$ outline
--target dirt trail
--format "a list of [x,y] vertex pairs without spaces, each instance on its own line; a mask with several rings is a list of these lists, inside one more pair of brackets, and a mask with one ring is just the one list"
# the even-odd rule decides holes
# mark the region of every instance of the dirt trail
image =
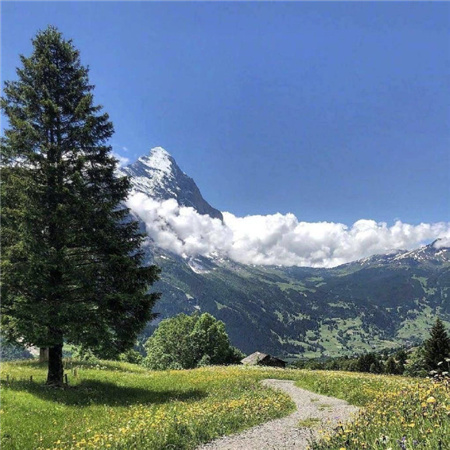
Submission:
[[[238,434],[223,437],[201,446],[196,450],[262,450],[307,449],[310,442],[317,437],[319,429],[334,427],[339,422],[344,422],[351,419],[352,415],[357,412],[358,408],[350,405],[346,401],[313,393],[295,386],[294,381],[286,380],[267,379],[262,381],[265,386],[281,390],[291,396],[296,405],[296,411],[287,417],[280,419],[276,419],[254,427]],[[301,426],[298,422],[310,419],[308,426]]]

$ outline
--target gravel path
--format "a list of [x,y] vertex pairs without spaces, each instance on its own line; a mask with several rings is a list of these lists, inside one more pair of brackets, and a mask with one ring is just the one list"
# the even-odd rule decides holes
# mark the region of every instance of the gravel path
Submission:
[[[239,434],[226,436],[199,447],[197,450],[270,450],[293,449],[299,450],[307,449],[310,442],[318,436],[318,430],[335,426],[339,422],[344,422],[351,419],[352,414],[356,413],[359,408],[349,405],[346,401],[313,393],[309,391],[294,386],[294,381],[284,380],[269,379],[261,381],[265,386],[281,390],[291,396],[297,407],[296,412],[282,419],[276,419],[254,427]],[[302,426],[298,422],[310,419],[312,426]]]

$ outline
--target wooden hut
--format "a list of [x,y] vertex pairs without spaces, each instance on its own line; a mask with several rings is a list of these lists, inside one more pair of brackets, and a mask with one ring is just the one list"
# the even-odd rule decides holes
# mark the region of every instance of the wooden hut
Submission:
[[259,352],[256,352],[252,354],[241,360],[241,363],[245,365],[259,365],[285,368],[286,362],[282,360],[271,355]]

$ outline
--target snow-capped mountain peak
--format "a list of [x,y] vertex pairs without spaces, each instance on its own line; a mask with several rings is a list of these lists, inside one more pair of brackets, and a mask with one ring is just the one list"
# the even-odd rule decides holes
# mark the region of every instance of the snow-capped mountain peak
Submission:
[[175,199],[180,206],[184,206],[191,207],[201,214],[206,214],[214,218],[223,219],[222,213],[210,205],[205,201],[193,179],[188,176],[180,169],[175,160],[163,147],[156,147],[151,149],[148,155],[142,156],[135,162],[119,170],[120,174],[129,176],[131,181],[133,191],[142,193],[156,200],[162,200]]
[[[420,264],[431,265],[446,265],[450,264],[450,248],[443,245],[447,243],[442,239],[437,239],[432,243],[413,250],[396,250],[383,254],[378,254],[353,262],[346,264],[346,266],[354,266],[355,264],[364,267],[384,266],[389,265],[393,267],[404,266],[416,266]],[[438,245],[441,240],[442,244]]]
[[171,175],[172,171],[172,157],[164,148],[160,147],[155,147],[150,150],[149,156],[143,156],[138,159],[141,163],[147,166],[152,170],[157,170],[167,175]]

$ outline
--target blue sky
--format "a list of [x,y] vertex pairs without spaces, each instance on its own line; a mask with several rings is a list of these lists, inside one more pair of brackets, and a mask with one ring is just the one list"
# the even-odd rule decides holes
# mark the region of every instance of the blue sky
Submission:
[[182,169],[195,179],[206,199],[216,208],[238,215],[294,212],[299,221],[331,221],[349,225],[361,218],[392,223],[396,218],[408,223],[450,221],[450,145],[450,3],[362,2],[335,3],[321,2],[256,3],[58,2],[2,2],[1,19],[2,81],[14,79],[19,53],[30,55],[32,35],[49,24],[55,25],[80,49],[82,62],[90,66],[96,101],[104,106],[114,123],[116,132],[112,140],[114,150],[132,161],[155,145],[164,147],[173,155]]

